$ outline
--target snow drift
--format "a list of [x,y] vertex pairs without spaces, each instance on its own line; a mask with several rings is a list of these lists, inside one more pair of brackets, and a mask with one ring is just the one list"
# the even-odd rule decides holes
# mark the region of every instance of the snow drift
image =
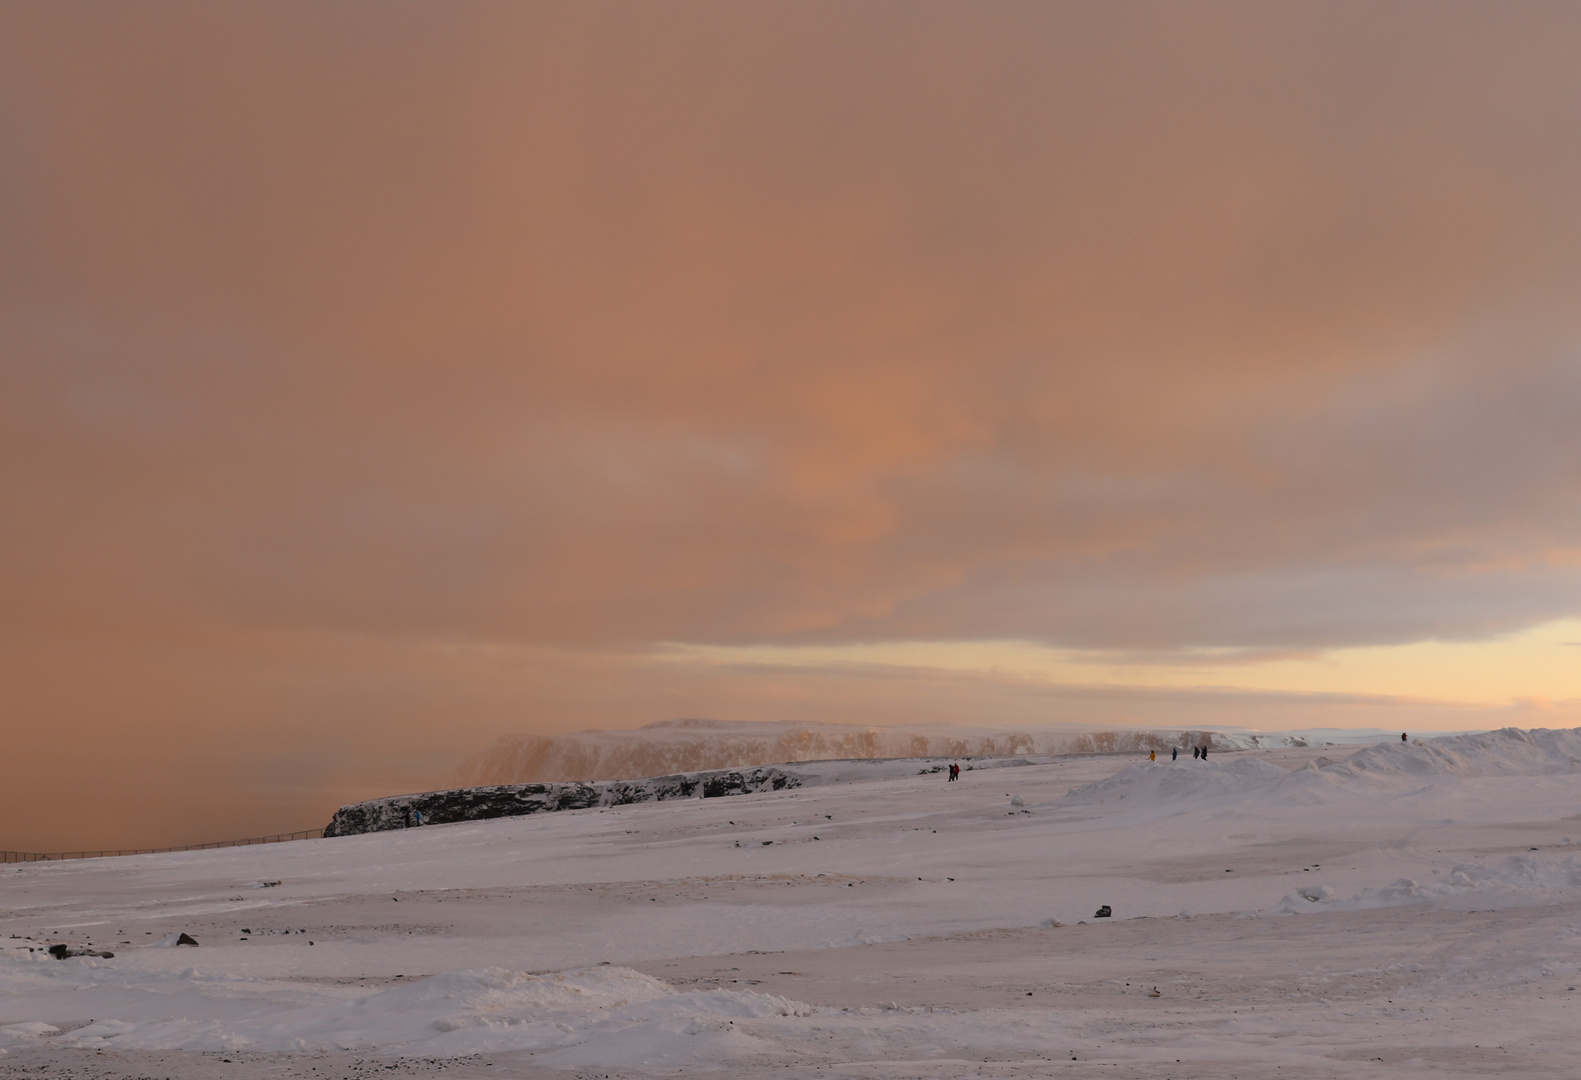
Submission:
[[1299,889],[1264,914],[1282,915],[1332,911],[1353,911],[1418,904],[1448,906],[1464,899],[1474,903],[1507,906],[1512,900],[1530,903],[1574,902],[1581,887],[1581,859],[1572,856],[1560,861],[1514,854],[1493,865],[1460,863],[1440,881],[1420,882],[1406,877],[1381,888],[1364,889],[1349,900],[1339,898],[1328,887],[1316,884]]
[[1417,743],[1389,742],[1362,749],[1344,762],[1324,767],[1331,775],[1362,777],[1483,777],[1520,775],[1535,776],[1581,772],[1581,729],[1530,729],[1506,728],[1497,731],[1424,740]]
[[[777,996],[721,989],[685,992],[632,969],[610,966],[539,975],[501,969],[467,970],[411,980],[370,994],[327,987],[315,989],[233,974],[207,976],[191,968],[180,974],[141,973],[88,963],[40,961],[19,950],[0,950],[0,992],[56,993],[64,991],[103,997],[103,1017],[66,1033],[59,1041],[89,1049],[308,1051],[366,1049],[444,1057],[508,1050],[536,1051],[547,1064],[633,1064],[632,1053],[647,1061],[682,1066],[699,1058],[724,1059],[762,1046],[738,1022],[810,1015],[810,1006]],[[0,1027],[0,1043],[52,1036],[60,1029],[42,1020]]]
[[1130,799],[1135,804],[1150,804],[1229,797],[1239,798],[1267,790],[1292,776],[1286,769],[1251,758],[1218,762],[1190,760],[1167,762],[1143,762],[1122,769],[1113,776],[1071,791],[1060,803],[1068,805],[1103,805]]
[[1309,764],[1291,772],[1252,757],[1217,761],[1181,760],[1137,763],[1106,779],[1072,791],[1060,802],[1070,805],[1106,805],[1128,800],[1127,807],[1232,798],[1267,807],[1309,805],[1343,797],[1361,787],[1388,789],[1408,780],[1410,789],[1434,779],[1555,775],[1581,772],[1581,729],[1508,729],[1493,732],[1445,737],[1411,743],[1382,743],[1360,750],[1342,762]]

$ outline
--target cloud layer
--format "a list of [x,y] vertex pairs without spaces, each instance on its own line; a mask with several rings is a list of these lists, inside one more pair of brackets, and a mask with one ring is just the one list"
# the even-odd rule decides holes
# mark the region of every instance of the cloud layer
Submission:
[[[1012,639],[1140,657],[1206,647],[1273,653],[1486,637],[1581,613],[1580,147],[1581,17],[1571,5],[1388,5],[359,5],[10,7],[0,19],[0,624],[34,659],[11,663],[15,701],[54,702],[22,725],[83,738],[157,740],[160,716],[231,761],[270,723],[316,747],[327,713],[420,759],[431,730],[640,723],[665,714],[665,691],[640,679],[664,642],[719,646]],[[496,647],[573,657],[564,692],[521,687],[484,709],[445,649]],[[697,689],[691,711],[775,714],[781,689]],[[415,650],[444,675],[402,719],[386,708]],[[177,673],[158,687],[116,689],[110,674],[133,652]],[[596,705],[608,678],[654,693]]]

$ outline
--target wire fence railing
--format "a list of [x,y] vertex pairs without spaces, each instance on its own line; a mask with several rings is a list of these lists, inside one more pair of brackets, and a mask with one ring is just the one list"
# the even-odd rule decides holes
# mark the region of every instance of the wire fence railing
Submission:
[[321,838],[325,832],[322,828],[267,836],[170,847],[45,853],[10,851],[0,851],[0,863],[21,863],[178,852],[268,844],[297,840]]

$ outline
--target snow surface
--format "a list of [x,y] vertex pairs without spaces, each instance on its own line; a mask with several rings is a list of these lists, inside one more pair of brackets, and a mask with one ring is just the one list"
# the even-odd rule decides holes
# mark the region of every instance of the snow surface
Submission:
[[[226,1076],[560,1076],[1160,1076],[1575,1076],[1581,973],[1581,732],[1507,731],[1358,750],[1280,749],[1163,761],[1070,758],[945,778],[842,763],[817,786],[731,797],[607,807],[266,846],[4,867],[0,886],[0,1074],[187,1077]],[[54,942],[114,950],[113,959],[47,957]],[[182,931],[200,946],[169,944]]]

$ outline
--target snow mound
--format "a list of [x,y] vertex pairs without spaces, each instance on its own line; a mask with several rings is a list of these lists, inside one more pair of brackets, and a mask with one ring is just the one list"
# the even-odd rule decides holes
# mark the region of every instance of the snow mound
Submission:
[[1417,786],[1436,779],[1567,774],[1581,773],[1581,729],[1507,729],[1493,732],[1446,737],[1414,743],[1383,743],[1364,748],[1340,763],[1314,763],[1290,772],[1254,758],[1240,760],[1145,762],[1129,766],[1107,779],[1070,792],[1062,802],[1073,805],[1098,805],[1127,800],[1127,807],[1236,797],[1266,808],[1327,804],[1360,790],[1398,789],[1402,780]]
[[58,1033],[60,1029],[53,1025],[39,1020],[21,1023],[0,1025],[0,1048],[7,1043],[20,1042]]
[[1561,862],[1546,861],[1518,854],[1491,866],[1460,863],[1441,881],[1422,883],[1412,879],[1401,879],[1385,887],[1364,890],[1348,900],[1342,900],[1324,885],[1313,885],[1301,888],[1264,913],[1272,915],[1300,914],[1324,911],[1354,911],[1417,904],[1456,906],[1456,902],[1471,898],[1477,903],[1514,900],[1535,903],[1574,902],[1581,887],[1581,859],[1570,857]]
[[[344,990],[229,975],[205,976],[191,969],[179,976],[111,968],[47,968],[55,988],[105,996],[103,1017],[55,1040],[87,1049],[312,1051],[339,1049],[449,1057],[510,1050],[534,1052],[537,1061],[563,1066],[662,1064],[673,1066],[763,1052],[770,1046],[747,1030],[748,1024],[812,1015],[811,1006],[772,995],[721,989],[680,992],[660,980],[628,968],[608,966],[546,974],[531,974],[496,968],[435,975],[361,996],[346,996]],[[21,991],[17,975],[34,975],[30,989],[38,993],[36,974],[0,967],[0,991]],[[3,1034],[17,1040],[49,1033],[42,1021],[9,1026]]]
[[1122,769],[1109,778],[1071,791],[1059,803],[1069,805],[1099,805],[1128,800],[1129,806],[1232,797],[1268,792],[1292,775],[1283,768],[1255,759],[1218,761],[1187,761],[1138,763]]
[[1336,776],[1378,778],[1455,776],[1460,777],[1529,776],[1581,772],[1581,729],[1525,729],[1508,728],[1497,731],[1440,738],[1414,743],[1382,743],[1357,752],[1342,763],[1325,766],[1323,772]]

